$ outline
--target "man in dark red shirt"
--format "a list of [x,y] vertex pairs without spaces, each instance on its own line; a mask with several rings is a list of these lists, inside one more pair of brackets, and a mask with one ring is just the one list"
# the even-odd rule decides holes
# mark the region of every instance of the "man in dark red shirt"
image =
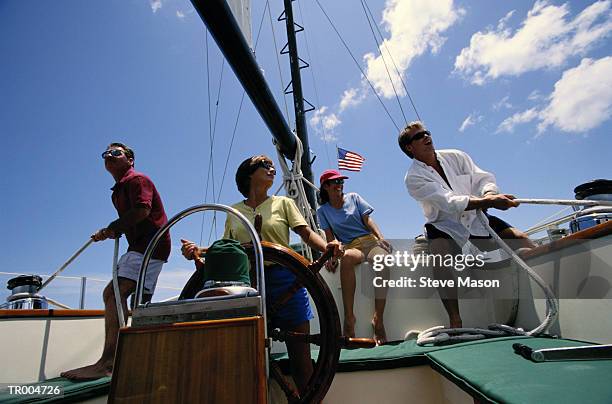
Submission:
[[[91,236],[96,241],[101,241],[109,238],[114,239],[125,233],[128,243],[128,251],[120,259],[117,265],[119,290],[125,318],[127,318],[127,299],[135,291],[140,268],[145,250],[158,229],[166,223],[167,219],[161,199],[152,181],[145,175],[134,170],[134,151],[122,143],[111,143],[102,155],[107,171],[112,175],[116,182],[112,189],[112,201],[120,217]],[[112,371],[119,324],[112,281],[104,288],[103,297],[105,308],[105,342],[101,358],[94,364],[64,372],[60,376],[77,380],[94,379],[110,375]],[[167,232],[158,244],[148,265],[145,281],[145,294],[152,295],[163,264],[169,257],[171,246],[170,234]]]

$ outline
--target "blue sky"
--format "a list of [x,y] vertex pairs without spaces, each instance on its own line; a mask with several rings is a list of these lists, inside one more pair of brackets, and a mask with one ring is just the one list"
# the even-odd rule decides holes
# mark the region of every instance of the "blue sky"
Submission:
[[[211,197],[213,184],[209,179],[210,139],[214,128],[214,190],[221,203],[231,204],[241,199],[232,179],[237,166],[246,156],[263,152],[276,158],[269,134],[247,97],[241,112],[231,153],[227,158],[242,91],[211,37],[206,40],[206,28],[189,2],[181,0],[84,2],[63,0],[54,2],[0,0],[0,131],[6,150],[1,163],[3,272],[50,274],[87,239],[90,234],[116,217],[109,197],[112,178],[104,169],[100,155],[110,141],[124,141],[136,150],[136,168],[151,176],[160,191],[169,216]],[[610,116],[612,109],[612,5],[610,1],[464,1],[368,0],[368,5],[385,40],[383,51],[390,50],[407,87],[438,148],[458,148],[469,152],[479,166],[496,174],[501,190],[526,198],[573,198],[573,187],[594,178],[610,178]],[[305,97],[319,108],[308,116],[315,174],[335,165],[335,144],[366,156],[363,172],[351,174],[345,190],[358,192],[376,208],[374,216],[387,238],[412,238],[420,233],[424,220],[418,205],[408,196],[402,181],[410,162],[396,147],[397,127],[405,123],[359,1],[320,1],[389,110],[396,124],[390,120],[315,2],[302,0],[294,3],[297,20],[307,31],[297,35],[302,56],[313,68],[302,70]],[[264,20],[256,56],[283,111],[284,105],[270,21],[262,0],[252,4],[253,38]],[[109,278],[112,253],[111,241],[92,245],[64,274]],[[524,206],[500,215],[523,230],[560,208]],[[180,236],[199,240],[202,220],[197,217],[172,232],[175,246]],[[189,265],[174,255],[164,273],[169,284],[192,270]],[[416,118],[396,74],[394,81],[407,121]],[[273,23],[278,48],[285,43],[284,23]],[[287,56],[279,56],[285,86],[289,76]],[[272,21],[282,12],[280,0],[271,2]],[[227,159],[227,178],[220,182]]]

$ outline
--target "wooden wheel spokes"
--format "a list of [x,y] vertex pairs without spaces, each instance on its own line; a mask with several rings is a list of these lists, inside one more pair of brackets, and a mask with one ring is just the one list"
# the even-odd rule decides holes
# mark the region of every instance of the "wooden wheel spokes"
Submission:
[[343,348],[350,348],[348,349],[357,348],[374,348],[376,345],[376,341],[371,338],[352,338],[344,336],[340,336],[340,343]]
[[[328,286],[318,273],[334,252],[329,250],[320,258],[312,263],[292,250],[282,246],[263,241],[262,246],[265,262],[277,264],[289,270],[296,278],[291,287],[275,302],[267,306],[268,318],[287,302],[295,292],[304,286],[313,301],[318,317],[320,334],[311,335],[292,332],[285,332],[276,336],[291,341],[302,341],[315,344],[320,347],[310,380],[301,393],[297,393],[292,384],[284,377],[277,364],[271,361],[270,372],[271,378],[277,381],[287,397],[288,402],[309,403],[321,402],[332,382],[339,359],[340,349],[343,343],[340,331],[340,321],[336,305]],[[253,259],[253,249],[245,246],[251,260]],[[271,335],[275,335],[275,331],[271,331]]]
[[290,341],[301,342],[313,344],[320,346],[321,344],[321,334],[309,334],[275,329],[271,331],[270,335],[273,339],[282,342]]
[[285,394],[289,403],[299,402],[300,398],[299,393],[292,383],[283,375],[279,365],[277,361],[271,361],[269,370],[272,377],[279,385]]
[[315,273],[318,273],[325,264],[333,255],[333,251],[332,249],[328,249],[320,258],[314,261],[308,265],[308,269]]
[[[283,306],[294,296],[297,291],[301,289],[304,285],[301,281],[297,280],[287,289],[287,291],[268,307],[268,313],[269,317],[274,316],[277,312]],[[311,263],[307,266],[308,270],[316,274],[317,274],[325,264],[333,255],[333,250],[327,250],[320,258]]]

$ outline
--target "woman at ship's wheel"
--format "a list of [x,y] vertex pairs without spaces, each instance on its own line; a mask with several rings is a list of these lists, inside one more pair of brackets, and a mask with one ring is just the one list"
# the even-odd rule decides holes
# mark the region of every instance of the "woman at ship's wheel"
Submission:
[[[297,254],[279,254],[275,247],[268,244],[264,246],[265,266],[266,303],[268,310],[268,328],[282,330],[272,336],[286,342],[293,378],[303,399],[313,372],[310,350],[310,342],[317,343],[316,336],[310,336],[310,320],[313,316],[305,286],[316,289],[323,280],[314,272],[295,269],[306,264]],[[311,247],[322,252],[332,250],[334,258],[340,257],[343,253],[340,243],[336,241],[327,243],[309,227],[293,201],[289,198],[281,196],[269,196],[268,192],[273,183],[276,172],[272,160],[265,155],[258,155],[249,158],[242,162],[236,171],[236,183],[239,191],[246,199],[231,206],[241,213],[254,224],[256,216],[261,216],[261,240],[289,248],[289,228],[295,232]],[[244,242],[250,242],[250,237],[245,228],[232,216],[228,214],[223,238],[229,238]],[[187,259],[195,259],[201,255],[199,247],[191,241],[183,240],[182,252]],[[282,377],[278,370],[273,367],[270,372],[278,379]],[[268,261],[270,255],[279,256],[279,258]],[[281,387],[285,388],[283,381],[279,380]]]

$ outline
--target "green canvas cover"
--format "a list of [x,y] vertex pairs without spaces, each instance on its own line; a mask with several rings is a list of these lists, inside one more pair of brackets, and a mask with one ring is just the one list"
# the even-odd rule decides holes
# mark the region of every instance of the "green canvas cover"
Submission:
[[589,345],[588,343],[563,339],[518,337],[483,340],[477,343],[456,345],[449,349],[441,349],[427,354],[433,368],[437,370],[464,390],[483,402],[504,403],[572,403],[607,404],[612,403],[612,360],[547,362],[535,363],[514,353],[512,344],[519,342],[535,349]]
[[227,281],[242,282],[250,285],[249,269],[250,267],[248,257],[244,249],[238,241],[230,239],[221,239],[214,242],[207,251],[205,255],[205,262],[203,267],[204,275],[204,282],[211,280],[218,281]]

